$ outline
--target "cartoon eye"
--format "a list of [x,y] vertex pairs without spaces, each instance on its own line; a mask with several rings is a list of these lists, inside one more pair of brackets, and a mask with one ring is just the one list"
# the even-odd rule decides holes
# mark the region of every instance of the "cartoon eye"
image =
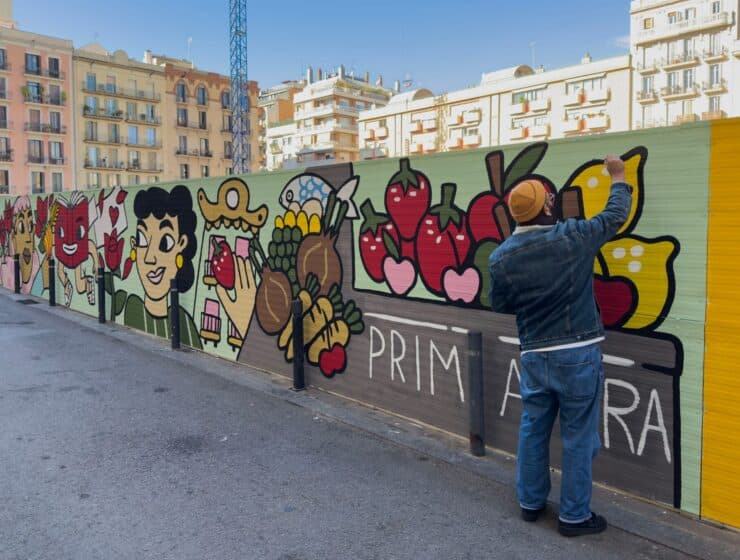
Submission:
[[83,225],[79,225],[77,233],[78,235],[78,240],[82,240],[84,238],[85,234],[85,228]]
[[171,251],[174,247],[175,243],[174,239],[170,234],[165,234],[161,239],[159,247],[160,251],[167,253]]
[[60,225],[58,231],[60,239],[65,237],[65,232],[63,226]]
[[137,236],[136,243],[137,247],[142,248],[147,247],[148,245],[148,241],[146,237],[142,231],[141,230],[137,230]]
[[289,203],[290,202],[293,200],[293,193],[292,191],[288,191],[286,194],[286,199]]
[[18,225],[18,233],[21,234],[25,233],[25,226],[23,221],[20,221]]
[[28,230],[29,232],[33,230],[33,221],[29,221],[28,226]]

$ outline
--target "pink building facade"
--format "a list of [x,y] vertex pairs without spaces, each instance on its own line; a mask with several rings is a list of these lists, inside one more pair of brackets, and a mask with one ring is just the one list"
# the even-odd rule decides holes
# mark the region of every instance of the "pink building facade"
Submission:
[[72,59],[73,47],[71,41],[49,37],[15,29],[12,25],[0,27],[0,194],[21,195],[25,194],[71,190],[75,187],[74,168],[73,116]]

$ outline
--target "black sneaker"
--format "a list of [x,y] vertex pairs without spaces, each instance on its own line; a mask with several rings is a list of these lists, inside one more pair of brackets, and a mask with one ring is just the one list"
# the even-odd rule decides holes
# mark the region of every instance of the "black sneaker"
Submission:
[[591,534],[596,534],[604,531],[607,527],[607,522],[605,518],[592,512],[591,518],[581,523],[568,523],[561,520],[559,522],[558,530],[560,534],[566,537],[572,537]]
[[521,516],[524,521],[529,522],[533,522],[537,521],[539,517],[545,510],[547,506],[544,506],[538,509],[530,509],[522,507],[521,510]]

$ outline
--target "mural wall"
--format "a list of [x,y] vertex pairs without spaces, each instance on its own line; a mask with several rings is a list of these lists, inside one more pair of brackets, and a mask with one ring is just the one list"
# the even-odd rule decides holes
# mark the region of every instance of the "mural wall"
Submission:
[[[95,269],[102,265],[106,271],[106,304],[111,320],[162,338],[170,335],[168,312],[170,286],[175,280],[180,293],[182,344],[288,376],[296,350],[292,338],[292,300],[300,300],[309,383],[464,436],[467,432],[466,336],[471,329],[483,332],[487,445],[515,453],[520,413],[518,341],[514,318],[489,312],[487,258],[515,228],[505,202],[519,180],[536,177],[556,193],[562,218],[589,218],[604,208],[611,184],[600,163],[605,153],[622,153],[635,194],[629,218],[614,240],[606,244],[594,264],[594,287],[608,335],[603,347],[606,376],[601,430],[604,447],[595,464],[595,479],[660,502],[740,526],[732,508],[722,508],[740,497],[740,482],[724,483],[721,496],[711,492],[719,476],[707,478],[702,474],[703,410],[715,408],[703,400],[709,191],[714,185],[714,153],[740,137],[740,123],[732,122],[732,131],[717,139],[710,124],[407,159],[342,164],[305,171],[78,192],[0,200],[0,284],[13,289],[13,254],[19,253],[23,292],[47,298],[50,280],[56,283],[59,304],[96,316]],[[48,259],[55,258],[57,275],[49,280]],[[704,511],[702,498],[716,505]],[[560,457],[555,437],[552,457]]]

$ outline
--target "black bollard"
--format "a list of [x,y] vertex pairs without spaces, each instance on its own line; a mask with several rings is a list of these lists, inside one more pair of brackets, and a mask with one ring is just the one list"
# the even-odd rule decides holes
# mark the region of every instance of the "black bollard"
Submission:
[[304,358],[303,324],[303,310],[301,300],[295,299],[292,304],[293,340],[293,385],[292,389],[295,391],[301,391],[305,390]]
[[470,447],[472,455],[479,457],[485,455],[485,426],[482,358],[482,336],[480,331],[473,331],[468,333],[467,342],[470,422]]
[[105,283],[104,268],[100,266],[97,271],[98,302],[99,319],[99,323],[103,324],[106,322],[105,307]]
[[20,262],[20,256],[16,253],[14,256],[14,288],[15,294],[20,294],[21,290],[21,285]]
[[49,257],[48,264],[48,272],[49,294],[49,305],[53,308],[56,304],[55,298],[56,296],[56,286],[55,279],[56,281],[55,268],[55,262],[53,258]]
[[176,350],[180,348],[180,329],[179,306],[179,294],[178,290],[177,279],[171,280],[170,303],[171,338],[171,349]]

